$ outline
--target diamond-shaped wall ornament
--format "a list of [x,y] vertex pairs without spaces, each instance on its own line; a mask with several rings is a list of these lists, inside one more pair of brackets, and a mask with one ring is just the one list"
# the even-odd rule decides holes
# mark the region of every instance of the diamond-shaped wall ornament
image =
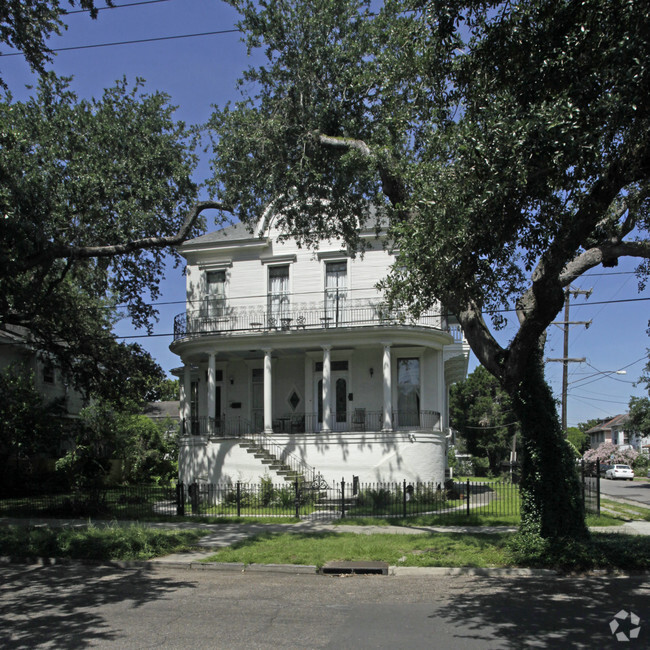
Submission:
[[295,389],[290,396],[288,400],[293,410],[295,411],[298,406],[299,405],[301,400],[299,396],[296,392]]

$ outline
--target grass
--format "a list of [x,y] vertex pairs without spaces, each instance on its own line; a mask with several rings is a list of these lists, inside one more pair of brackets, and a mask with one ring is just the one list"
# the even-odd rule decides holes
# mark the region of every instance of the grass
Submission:
[[650,521],[650,509],[638,504],[631,505],[603,498],[601,501],[601,510],[608,515],[623,521],[630,520],[635,520]]
[[209,562],[241,562],[245,564],[314,564],[319,567],[331,560],[368,560],[385,561],[391,565],[423,567],[529,567],[563,569],[569,571],[582,571],[600,569],[644,570],[650,568],[650,538],[643,536],[623,536],[615,534],[595,533],[586,541],[565,540],[552,544],[539,539],[509,533],[493,534],[440,533],[409,535],[334,533],[296,534],[288,533],[269,533],[256,536],[219,551],[204,561]]
[[197,547],[198,541],[204,532],[193,530],[174,531],[153,529],[134,524],[126,526],[111,525],[102,527],[90,524],[82,527],[64,527],[50,528],[42,526],[13,526],[0,527],[0,555],[16,557],[47,557],[104,560],[145,560],[167,554],[191,550]]

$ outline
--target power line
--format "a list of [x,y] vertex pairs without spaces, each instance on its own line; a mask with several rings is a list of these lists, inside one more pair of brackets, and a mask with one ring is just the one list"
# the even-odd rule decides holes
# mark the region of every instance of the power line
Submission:
[[[144,39],[137,39],[125,41],[114,42],[75,46],[56,48],[51,49],[51,52],[59,52],[90,49],[124,45],[146,43],[182,39],[241,32],[239,29],[226,29],[207,32],[159,37]],[[23,52],[15,52],[1,55],[3,57],[24,56]]]
[[[97,11],[103,11],[123,8],[127,8],[135,6],[145,5],[152,4],[156,4],[164,2],[168,2],[170,0],[142,0],[138,2],[127,3],[116,5],[101,7],[96,8]],[[90,13],[90,9],[79,9],[68,11],[64,10],[64,15],[71,15],[83,13]]]

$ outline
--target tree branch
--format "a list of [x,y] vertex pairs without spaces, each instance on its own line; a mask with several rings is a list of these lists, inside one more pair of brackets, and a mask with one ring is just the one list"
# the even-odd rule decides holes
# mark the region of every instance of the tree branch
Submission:
[[357,139],[346,137],[334,137],[316,133],[315,136],[321,144],[335,148],[352,149],[357,151],[370,160],[377,170],[381,179],[382,187],[382,191],[391,202],[393,206],[398,208],[399,212],[399,217],[405,220],[408,215],[399,208],[408,199],[409,193],[406,186],[399,175],[395,174],[390,165],[386,164],[364,141]]
[[579,255],[573,260],[567,264],[559,277],[559,281],[562,287],[566,287],[572,282],[588,270],[605,262],[622,257],[637,257],[650,259],[650,240],[640,241],[608,243],[603,244],[590,248]]
[[152,236],[112,245],[88,246],[52,246],[35,255],[29,257],[18,265],[20,271],[25,271],[35,267],[50,263],[57,259],[74,260],[115,256],[133,252],[139,250],[170,247],[180,244],[187,239],[192,228],[203,210],[210,209],[230,210],[221,203],[213,201],[201,201],[194,205],[189,211],[183,224],[177,234],[169,236]]

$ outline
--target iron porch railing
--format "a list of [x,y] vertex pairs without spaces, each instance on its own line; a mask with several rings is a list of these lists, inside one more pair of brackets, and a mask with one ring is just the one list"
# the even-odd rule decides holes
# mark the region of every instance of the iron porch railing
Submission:
[[[196,417],[181,421],[181,436],[204,436],[220,438],[236,438],[249,437],[259,433],[247,418],[237,416],[217,419],[208,417]],[[361,408],[354,408],[342,413],[332,415],[331,430],[337,432],[382,431],[384,427],[384,411]],[[396,431],[403,430],[441,431],[441,416],[439,412],[431,410],[411,411],[396,411],[391,412],[392,429]],[[293,413],[295,414],[273,417],[273,433],[288,433],[292,434],[309,433],[318,433],[322,431],[323,423],[318,413]]]

